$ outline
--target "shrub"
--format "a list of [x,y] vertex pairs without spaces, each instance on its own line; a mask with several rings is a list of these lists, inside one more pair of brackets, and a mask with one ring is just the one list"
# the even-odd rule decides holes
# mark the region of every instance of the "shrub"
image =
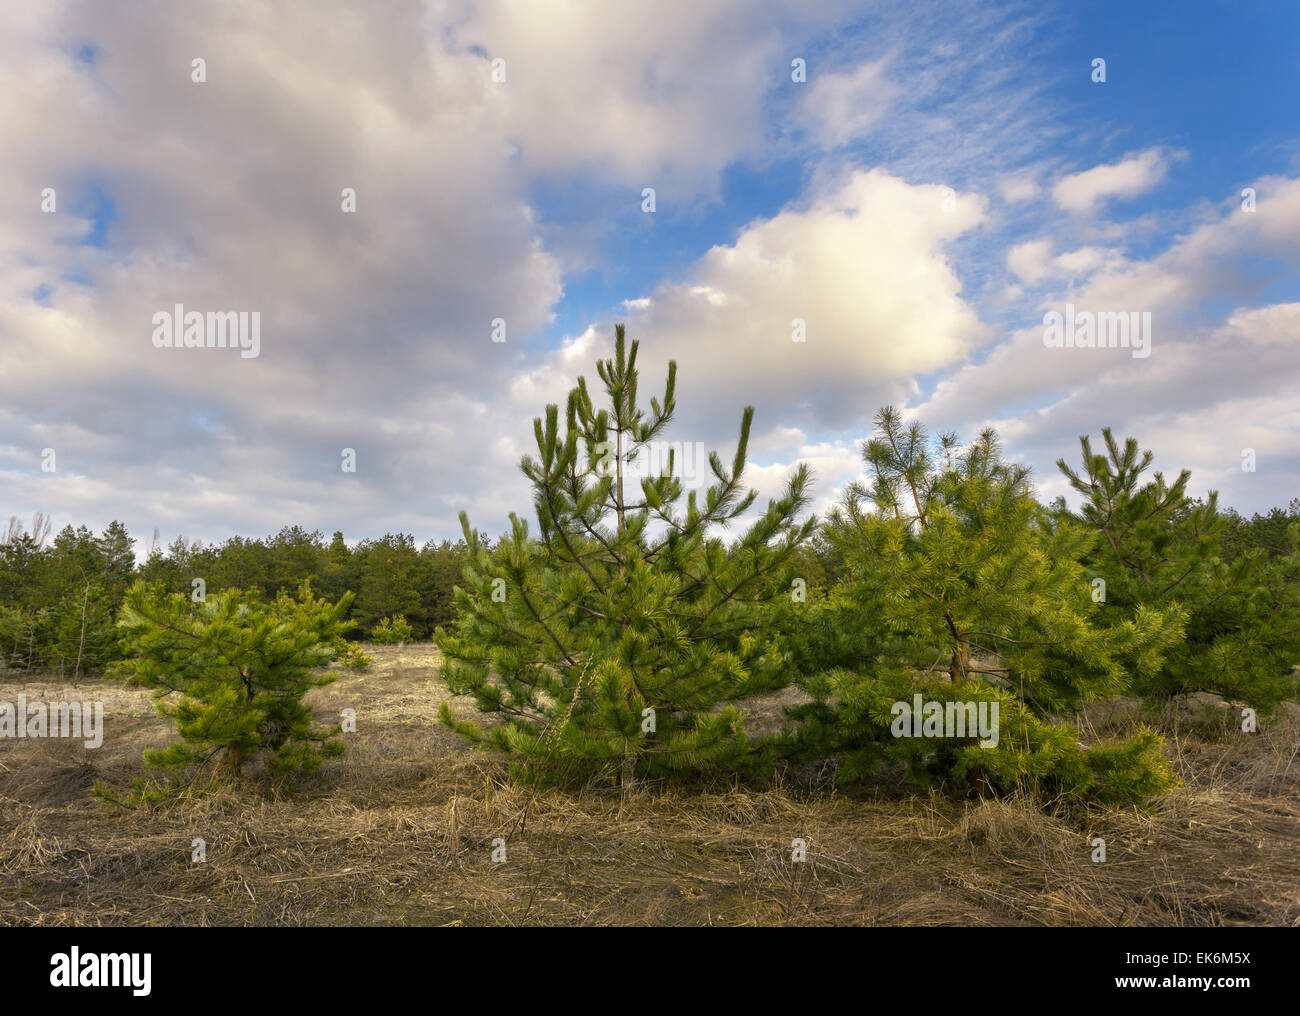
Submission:
[[410,641],[413,636],[413,630],[403,616],[385,617],[375,626],[372,632],[372,641],[381,645],[400,645]]
[[340,636],[334,641],[335,657],[345,668],[356,670],[364,670],[369,667],[373,659],[364,651],[359,643],[350,641]]
[[1087,437],[1081,438],[1082,469],[1076,473],[1062,460],[1057,464],[1084,501],[1076,514],[1057,506],[1057,516],[1081,523],[1098,535],[1084,559],[1090,574],[1104,581],[1105,598],[1098,619],[1114,630],[1136,623],[1144,612],[1177,609],[1185,614],[1185,637],[1169,648],[1156,668],[1132,665],[1135,692],[1148,697],[1166,697],[1181,693],[1211,691],[1267,711],[1297,692],[1294,668],[1300,659],[1300,528],[1294,520],[1278,527],[1271,547],[1237,548],[1230,554],[1224,543],[1234,528],[1231,519],[1219,512],[1214,491],[1203,504],[1187,497],[1190,472],[1184,469],[1171,485],[1160,471],[1142,482],[1153,456],[1130,437],[1121,448],[1109,429],[1102,431],[1107,454],[1095,454]]
[[[1122,626],[1101,625],[1080,558],[1098,537],[1080,525],[1052,522],[1034,497],[1026,469],[1004,461],[992,430],[964,448],[949,434],[934,446],[919,423],[905,426],[894,409],[877,414],[877,435],[862,450],[872,483],[852,486],[826,523],[827,538],[844,562],[845,582],[832,593],[797,652],[804,660],[834,667],[804,681],[815,702],[792,712],[803,724],[794,742],[807,750],[837,753],[845,780],[868,774],[885,761],[905,762],[913,775],[945,779],[983,791],[1033,783],[1069,796],[1139,799],[1173,785],[1155,735],[1145,731],[1127,745],[1084,751],[1073,728],[1052,723],[1051,714],[1127,690],[1127,661],[1150,672],[1181,633],[1178,607],[1140,608]],[[893,703],[912,703],[918,693],[928,702],[998,703],[1001,732],[997,747],[980,747],[974,737],[898,737],[891,727]],[[1120,773],[1114,765],[1139,767]]]
[[145,751],[146,763],[157,768],[178,768],[216,760],[236,775],[248,760],[264,755],[268,770],[279,777],[314,770],[326,758],[343,754],[343,744],[334,738],[340,728],[313,728],[311,710],[301,701],[308,690],[331,683],[336,678],[316,671],[332,659],[351,593],[332,605],[315,598],[306,583],[295,598],[283,592],[269,604],[235,590],[210,595],[201,603],[138,582],[126,595],[119,622],[134,673],[131,681],[153,689],[159,710],[175,719],[182,742],[165,749]]

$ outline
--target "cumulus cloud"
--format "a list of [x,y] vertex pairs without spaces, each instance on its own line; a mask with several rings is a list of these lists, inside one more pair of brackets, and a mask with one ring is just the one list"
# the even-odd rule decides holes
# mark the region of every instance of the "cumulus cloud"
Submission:
[[650,5],[512,2],[484,3],[464,1],[449,5],[443,17],[452,41],[482,54],[481,76],[487,81],[490,60],[503,59],[508,86],[492,88],[485,99],[529,168],[557,174],[585,170],[636,189],[649,184],[671,197],[711,188],[722,168],[739,157],[758,154],[765,142],[764,98],[773,88],[789,83],[791,28],[801,22],[824,26],[852,6],[839,0],[810,9],[794,0],[780,0],[757,9],[743,0],[674,0]]
[[[748,480],[765,496],[775,496],[797,460],[808,461],[818,479],[816,495],[822,508],[860,467],[859,451],[852,441],[808,443],[810,429],[865,433],[878,406],[914,395],[917,376],[954,366],[989,336],[987,329],[963,298],[961,283],[947,258],[947,247],[985,221],[986,200],[933,185],[915,185],[875,169],[827,181],[805,200],[744,228],[732,244],[714,247],[677,277],[662,283],[649,297],[625,302],[628,337],[643,340],[639,361],[644,393],[659,392],[667,360],[677,360],[679,413],[670,440],[700,442],[730,455],[744,404],[757,406]],[[527,374],[526,385],[514,389],[520,413],[537,414],[545,401],[561,402],[576,373],[591,373],[594,359],[610,354],[614,321],[593,325]],[[805,341],[794,341],[800,326]]]
[[1108,263],[1115,263],[1122,259],[1120,251],[1090,246],[1080,247],[1052,257],[1053,245],[1051,240],[1035,240],[1016,244],[1008,251],[1006,262],[1008,270],[1025,284],[1033,286],[1050,279],[1082,280]]
[[[378,490],[425,508],[425,517],[448,518],[447,508],[420,491],[436,457],[452,477],[470,474],[479,460],[446,421],[483,410],[463,394],[470,380],[488,389],[513,366],[488,336],[492,318],[505,318],[520,341],[537,332],[561,291],[559,263],[539,245],[519,171],[497,157],[470,165],[429,156],[433,151],[494,151],[504,140],[478,112],[485,91],[472,54],[439,53],[423,35],[417,5],[395,5],[384,35],[353,9],[311,16],[256,4],[184,12],[161,3],[128,20],[98,5],[76,6],[19,24],[3,64],[6,146],[16,189],[35,195],[50,186],[60,198],[55,215],[9,205],[0,232],[7,255],[0,270],[0,363],[14,446],[56,448],[60,468],[17,496],[55,511],[60,521],[127,515],[138,529],[179,517],[217,531],[295,517],[318,502],[360,519]],[[196,311],[243,310],[261,315],[261,356],[245,360],[224,350],[155,349],[151,316],[179,304]],[[67,242],[88,232],[110,201],[114,215],[99,243]],[[77,62],[64,44],[70,36],[94,39],[93,59]],[[341,474],[341,449],[357,450],[358,474]],[[343,187],[357,191],[357,213],[342,212]],[[190,59],[206,60],[207,82],[192,81]],[[22,82],[47,81],[38,103]],[[102,206],[75,214],[89,192]],[[384,511],[393,521],[420,512]]]
[[[1116,420],[1222,481],[1226,494],[1263,504],[1296,485],[1295,304],[1270,292],[1270,279],[1300,267],[1300,182],[1282,177],[1258,180],[1259,213],[1207,213],[1161,251],[1137,259],[1125,249],[1137,227],[1097,221],[1110,200],[1150,192],[1178,155],[1156,147],[1051,182],[1065,228],[1026,220],[1053,174],[1033,146],[1052,141],[1035,81],[1008,79],[1030,20],[970,3],[920,20],[906,5],[680,0],[645,7],[439,0],[287,7],[246,1],[191,7],[141,0],[128,19],[110,5],[69,0],[13,8],[0,39],[0,132],[12,200],[0,209],[0,512],[52,511],[57,525],[123,518],[133,531],[220,538],[300,522],[361,537],[396,529],[454,536],[459,508],[490,529],[529,502],[516,464],[531,442],[530,420],[608,353],[616,310],[643,344],[643,392],[658,392],[668,358],[680,361],[678,439],[728,449],[744,404],[756,404],[752,481],[770,496],[800,458],[815,466],[819,508],[862,468],[856,444],[879,404],[908,401],[931,424],[969,432],[985,421],[1003,425],[1010,447],[1039,465],[1069,450],[1079,432]],[[774,147],[816,142],[787,191],[720,233],[684,227],[662,270],[576,311],[564,304],[577,272],[608,269],[591,254],[606,225],[597,211],[560,230],[540,196],[558,180],[584,195],[658,188],[663,222],[704,214],[729,169],[764,170]],[[1151,359],[1042,347],[1040,315],[1068,299],[1082,309],[1150,310],[1157,325]],[[155,350],[151,315],[174,307],[261,312],[262,355],[250,361],[222,350]],[[1242,446],[1259,451],[1259,474],[1232,472]],[[808,84],[790,82],[790,58],[809,56]],[[952,45],[963,33],[986,40],[977,53]],[[57,213],[38,211],[45,187],[58,192]],[[340,471],[342,449],[356,450],[357,473]],[[356,213],[340,208],[343,187],[356,189]],[[191,81],[192,59],[206,60],[207,82]],[[57,451],[57,471],[40,471],[43,449]],[[491,341],[498,318],[508,341]]]
[[[1295,356],[1300,307],[1292,302],[1254,304],[1269,278],[1293,277],[1300,265],[1300,179],[1268,178],[1254,185],[1269,201],[1263,213],[1246,214],[1232,202],[1149,259],[1128,259],[1107,251],[1084,285],[1046,295],[1034,317],[979,359],[947,375],[915,412],[938,428],[996,425],[1010,444],[1036,466],[1048,492],[1065,492],[1051,463],[1062,454],[1073,460],[1078,436],[1109,424],[1127,430],[1162,454],[1167,468],[1193,467],[1196,489],[1221,488],[1228,503],[1263,508],[1279,500],[1276,491],[1294,489],[1300,474],[1295,406],[1300,384],[1300,359]],[[1043,342],[1042,312],[1062,309],[1068,300],[1078,312],[1146,311],[1152,314],[1151,356],[1135,360],[1128,349],[1048,349]],[[1257,446],[1270,449],[1272,476],[1241,472],[1240,450]],[[1269,267],[1251,274],[1224,269],[1246,261]],[[1230,308],[1207,321],[1206,306]]]
[[1051,241],[1037,240],[1018,244],[1009,250],[1006,261],[1008,269],[1022,281],[1032,285],[1047,276],[1051,270]]
[[[952,365],[987,336],[984,327],[962,295],[962,284],[945,256],[946,245],[983,222],[986,202],[976,195],[958,195],[934,185],[915,186],[879,170],[852,173],[806,203],[747,226],[732,244],[715,247],[688,269],[685,279],[666,282],[653,293],[651,304],[628,315],[631,334],[652,337],[646,352],[680,361],[683,384],[691,386],[700,402],[719,390],[742,388],[746,400],[779,409],[788,418],[768,422],[786,424],[844,426],[869,418],[879,402],[902,394],[913,377]],[[795,341],[800,326],[805,341]]]
[[1159,149],[1148,149],[1115,163],[1097,166],[1081,172],[1064,176],[1053,185],[1052,196],[1059,207],[1074,214],[1091,213],[1100,204],[1112,198],[1130,198],[1148,191],[1163,180],[1174,156]]
[[[544,244],[529,192],[540,172],[589,173],[613,186],[659,173],[683,194],[710,189],[721,166],[762,144],[759,103],[785,58],[777,19],[750,18],[735,0],[668,3],[613,19],[596,6],[394,2],[379,12],[343,3],[294,9],[248,2],[189,10],[145,0],[127,17],[103,5],[77,2],[14,11],[0,45],[0,131],[11,188],[32,200],[0,208],[0,444],[15,450],[1,461],[11,511],[45,508],[61,523],[126,518],[136,532],[170,524],[210,538],[298,519],[357,528],[454,532],[456,508],[477,505],[495,518],[520,494],[517,439],[514,399],[553,395],[564,384],[530,385],[540,335],[563,291],[564,262]],[[261,356],[247,360],[220,350],[155,350],[151,316],[178,303],[197,311],[248,310],[261,315]],[[35,202],[47,186],[59,195],[56,214],[39,215]],[[57,473],[34,472],[43,447],[57,449]],[[343,448],[357,451],[357,473],[339,469]],[[506,83],[493,82],[491,58],[506,59]],[[356,192],[356,213],[341,211],[344,187]],[[508,342],[490,341],[495,319],[506,322]],[[195,57],[206,63],[206,82],[190,78]]]

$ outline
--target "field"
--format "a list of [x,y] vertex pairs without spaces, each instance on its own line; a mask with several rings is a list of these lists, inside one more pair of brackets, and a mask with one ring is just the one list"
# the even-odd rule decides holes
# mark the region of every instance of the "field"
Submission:
[[[321,722],[333,722],[347,706],[358,712],[346,755],[289,787],[253,776],[244,784],[182,795],[161,806],[122,807],[89,796],[97,779],[121,791],[146,772],[140,751],[172,741],[170,722],[157,714],[147,692],[115,684],[4,678],[0,700],[103,700],[107,736],[98,750],[61,740],[0,740],[0,925],[771,925],[1299,925],[1300,917],[1300,708],[1293,706],[1254,736],[1233,731],[1232,712],[1209,696],[1179,703],[1157,718],[1183,786],[1144,813],[1131,809],[1045,810],[1027,799],[976,801],[888,786],[869,796],[835,791],[821,773],[787,776],[764,786],[730,785],[671,790],[535,792],[509,784],[498,759],[473,751],[436,721],[439,702],[447,695],[438,678],[435,647],[370,647],[375,664],[308,696]],[[1093,710],[1083,721],[1088,732],[1120,732],[1135,719],[1133,702]],[[807,861],[791,862],[793,840],[807,841]],[[1093,837],[1105,838],[1106,861],[1093,862]],[[190,860],[195,837],[206,842],[206,862]],[[493,861],[493,839],[505,840],[505,861]]]

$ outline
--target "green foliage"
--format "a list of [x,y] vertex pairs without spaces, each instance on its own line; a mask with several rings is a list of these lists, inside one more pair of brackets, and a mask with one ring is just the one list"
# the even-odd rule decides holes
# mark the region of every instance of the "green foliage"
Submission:
[[[718,531],[750,512],[756,495],[741,483],[753,410],[745,408],[733,461],[710,455],[711,486],[688,492],[671,453],[666,472],[644,468],[674,416],[676,367],[670,363],[663,398],[638,405],[637,348],[618,327],[614,358],[597,364],[609,406],[596,410],[585,380],[534,424],[538,451],[520,464],[533,487],[536,530],[512,514],[510,532],[493,546],[462,517],[463,541],[423,544],[400,532],[354,544],[294,525],[262,539],[234,537],[215,547],[178,537],[136,568],[132,539],[117,521],[98,534],[68,525],[53,538],[43,515],[0,533],[0,669],[45,670],[76,679],[129,654],[182,735],[182,744],[149,755],[152,765],[187,766],[220,756],[234,770],[260,754],[277,774],[311,769],[342,748],[331,731],[313,730],[302,694],[328,679],[313,671],[331,657],[358,671],[372,660],[349,636],[395,645],[436,633],[443,644],[446,681],[503,721],[487,732],[442,708],[443,723],[511,756],[517,776],[558,781],[676,776],[692,770],[740,772],[783,756],[838,759],[840,777],[857,780],[900,765],[913,779],[988,790],[1035,787],[1057,796],[1129,803],[1161,793],[1172,781],[1157,735],[1144,729],[1125,743],[1085,745],[1057,718],[1101,697],[1213,691],[1265,711],[1296,692],[1300,645],[1300,501],[1248,519],[1187,495],[1188,476],[1147,475],[1153,456],[1103,430],[1104,455],[1084,437],[1079,471],[1058,463],[1082,503],[1039,505],[1025,469],[1005,460],[991,430],[967,447],[948,434],[935,441],[890,408],[877,415],[877,434],[863,449],[870,482],[852,485],[822,528],[804,519],[809,473],[800,466],[783,495],[726,543]],[[997,702],[1003,732],[996,748],[965,738],[899,738],[892,729],[891,708],[921,692],[933,703]],[[783,687],[798,678],[814,699],[790,713],[796,725],[772,742],[750,742],[737,702]],[[195,579],[206,585],[207,603],[189,601]]]
[[29,534],[14,518],[0,541],[0,661],[10,669],[47,670],[76,680],[89,671],[99,670],[117,658],[119,649],[113,627],[115,613],[134,571],[133,542],[120,522],[112,522],[97,538],[87,527],[65,527],[48,546],[49,525],[38,513]]
[[21,606],[0,605],[0,659],[7,669],[24,670],[35,669],[41,666],[45,649],[49,641],[49,611],[44,609],[33,609]]
[[145,751],[146,763],[157,768],[182,768],[219,758],[222,766],[237,773],[248,760],[263,754],[269,772],[281,777],[316,769],[324,759],[342,754],[344,745],[334,738],[340,728],[314,729],[310,709],[301,701],[306,692],[336,679],[315,671],[332,660],[350,595],[331,605],[314,597],[306,583],[295,598],[283,592],[269,604],[234,590],[211,595],[202,603],[137,582],[128,593],[119,619],[134,675],[131,682],[152,688],[160,711],[175,719],[182,742],[161,750]]
[[[1080,560],[1097,537],[1082,526],[1051,519],[1034,498],[1025,468],[1004,461],[992,430],[963,449],[950,434],[933,443],[919,423],[906,425],[891,407],[876,415],[877,435],[862,449],[871,484],[851,486],[826,523],[826,539],[843,565],[844,582],[813,615],[813,627],[794,647],[808,674],[835,667],[833,680],[814,678],[805,683],[818,702],[798,712],[803,747],[840,752],[848,761],[841,775],[850,780],[887,761],[906,761],[912,773],[935,772],[958,783],[1010,785],[1028,780],[1051,785],[1064,795],[1090,793],[1099,779],[1071,728],[1052,726],[1047,717],[1127,690],[1129,665],[1151,672],[1181,634],[1178,608],[1140,609],[1118,626],[1100,624]],[[940,700],[999,700],[1006,732],[998,750],[924,739],[896,740],[889,732],[888,707],[895,701],[909,701],[918,689]],[[1136,785],[1163,785],[1170,777],[1162,763]]]
[[412,536],[390,534],[377,541],[368,541],[357,548],[356,555],[363,569],[358,597],[361,605],[356,618],[357,624],[364,630],[374,630],[384,619],[413,617],[421,610],[417,584],[421,561]]
[[619,325],[614,358],[597,364],[610,406],[596,411],[583,378],[569,395],[563,432],[556,404],[534,423],[538,455],[525,457],[520,466],[532,484],[539,531],[532,539],[526,523],[512,514],[512,533],[490,550],[461,515],[469,550],[454,628],[436,633],[445,657],[443,674],[453,692],[473,694],[479,707],[504,721],[487,732],[457,719],[448,704],[441,709],[444,722],[466,736],[513,755],[517,775],[529,779],[572,780],[620,776],[623,782],[738,766],[749,750],[736,701],[784,686],[793,676],[788,657],[779,650],[771,602],[789,595],[793,557],[814,526],[795,518],[806,507],[807,467],[798,468],[786,489],[731,546],[710,533],[749,510],[757,495],[741,485],[753,408],[744,410],[738,447],[730,465],[710,454],[713,485],[686,495],[671,452],[662,473],[637,468],[673,419],[676,364],[670,362],[663,399],[652,399],[648,412],[637,404],[637,342],[628,347]]
[[335,658],[346,668],[359,671],[367,669],[372,663],[372,657],[364,651],[359,643],[345,639],[340,635],[334,641]]
[[1256,513],[1248,519],[1229,508],[1223,514],[1226,524],[1223,540],[1224,557],[1233,561],[1243,552],[1252,549],[1262,549],[1271,559],[1294,553],[1295,541],[1292,535],[1292,526],[1300,523],[1300,498],[1292,498],[1286,509],[1275,507],[1264,515]]
[[49,671],[75,679],[119,660],[122,650],[114,627],[126,589],[137,579],[187,597],[200,579],[209,594],[242,589],[269,600],[308,581],[332,602],[351,590],[361,590],[347,618],[346,634],[356,637],[369,632],[385,617],[399,618],[412,629],[408,640],[425,637],[454,614],[453,590],[468,550],[463,543],[429,542],[417,551],[413,537],[402,533],[348,547],[340,531],[326,545],[320,533],[294,525],[261,540],[235,536],[216,547],[178,537],[164,549],[155,536],[144,563],[136,568],[132,540],[121,523],[113,522],[97,536],[85,527],[66,527],[50,542],[48,522],[38,513],[29,531],[14,518],[0,536],[0,668]]
[[374,628],[372,632],[372,641],[381,645],[400,645],[410,641],[413,633],[411,627],[404,617],[384,617]]
[[[972,678],[959,685],[931,676],[879,670],[868,677],[854,671],[834,670],[807,682],[816,701],[791,711],[801,724],[794,745],[832,747],[839,764],[837,776],[843,782],[871,779],[890,766],[901,766],[912,780],[923,785],[970,784],[998,792],[1023,791],[1046,797],[1117,804],[1139,803],[1168,791],[1177,783],[1161,751],[1162,739],[1145,727],[1127,741],[1083,747],[1074,727],[1037,717],[1012,690]],[[914,704],[916,695],[948,712],[950,704],[985,709],[989,719],[996,703],[997,744],[981,744],[971,725],[965,737],[906,737],[909,726],[901,716],[896,703]]]
[[427,637],[435,627],[449,620],[453,613],[453,590],[467,551],[463,543],[430,542],[418,549],[410,534],[389,534],[380,539],[363,541],[349,549],[341,532],[335,532],[327,545],[319,532],[309,532],[296,525],[261,540],[234,536],[218,547],[205,547],[179,538],[165,551],[155,548],[140,571],[140,577],[176,592],[189,592],[193,578],[203,578],[209,593],[235,588],[252,590],[269,599],[310,579],[320,594],[334,601],[350,590],[357,591],[346,632],[350,637],[367,636],[384,617],[402,617],[412,627],[412,639]]
[[1254,546],[1240,540],[1228,546],[1237,529],[1233,519],[1219,512],[1214,491],[1205,502],[1191,500],[1185,491],[1191,474],[1186,469],[1170,484],[1160,471],[1144,482],[1153,453],[1140,452],[1136,439],[1128,438],[1122,449],[1108,429],[1102,431],[1107,453],[1094,453],[1089,438],[1082,438],[1082,467],[1076,472],[1061,459],[1059,467],[1083,499],[1079,512],[1071,513],[1058,504],[1057,517],[1081,522],[1100,536],[1084,559],[1089,571],[1106,582],[1102,620],[1113,629],[1140,623],[1143,612],[1177,610],[1185,615],[1185,637],[1165,653],[1158,667],[1132,666],[1135,690],[1146,697],[1208,690],[1266,711],[1297,692],[1294,666],[1300,662],[1300,522],[1275,515],[1259,528],[1264,539]]
[[118,659],[120,651],[114,624],[111,594],[105,586],[92,580],[87,582],[79,589],[74,587],[60,599],[54,610],[51,635],[46,657],[60,673],[70,673],[75,680],[88,671],[99,671]]

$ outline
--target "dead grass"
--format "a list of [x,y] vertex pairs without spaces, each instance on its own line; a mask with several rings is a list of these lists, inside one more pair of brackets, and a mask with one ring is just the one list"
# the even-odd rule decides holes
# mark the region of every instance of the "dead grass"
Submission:
[[[123,789],[145,772],[140,751],[173,738],[143,691],[111,685],[0,684],[0,698],[97,698],[105,701],[106,743],[94,752],[66,741],[0,741],[0,924],[81,925],[379,924],[458,925],[608,924],[1105,925],[1300,925],[1300,708],[1249,737],[1170,715],[1170,752],[1185,785],[1145,813],[1132,810],[1047,811],[1025,799],[961,802],[940,794],[853,798],[782,785],[685,791],[645,787],[632,794],[534,792],[507,783],[500,761],[470,751],[435,719],[446,690],[437,680],[435,648],[373,646],[374,667],[311,694],[321,721],[355,707],[359,732],[348,737],[349,754],[289,788],[258,781],[149,808],[112,808],[87,796],[96,778]],[[1085,718],[1085,730],[1110,733],[1137,719],[1121,705]],[[207,863],[190,863],[191,840],[206,840]],[[807,862],[791,863],[792,842],[807,841]],[[1106,839],[1107,861],[1092,862],[1094,836]],[[505,839],[506,862],[493,863],[492,840]]]

